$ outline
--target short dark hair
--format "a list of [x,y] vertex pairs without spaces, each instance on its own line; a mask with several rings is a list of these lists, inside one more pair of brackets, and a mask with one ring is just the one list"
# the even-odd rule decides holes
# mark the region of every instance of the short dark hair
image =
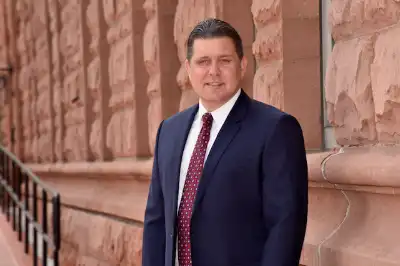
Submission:
[[242,59],[244,54],[242,40],[238,32],[228,23],[222,20],[214,18],[210,18],[204,20],[200,22],[194,27],[189,36],[187,42],[187,59],[190,60],[193,54],[193,44],[196,39],[203,39],[219,37],[227,37],[231,38],[235,46],[236,52],[240,60]]

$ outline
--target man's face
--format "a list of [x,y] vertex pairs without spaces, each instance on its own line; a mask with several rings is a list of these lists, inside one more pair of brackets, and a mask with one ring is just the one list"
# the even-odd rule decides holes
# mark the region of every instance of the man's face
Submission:
[[193,54],[190,61],[186,60],[186,68],[192,85],[194,90],[201,99],[205,107],[211,112],[221,106],[231,98],[238,90],[240,81],[243,77],[245,73],[247,62],[245,58],[240,60],[236,52],[233,40],[228,37],[216,37],[205,39],[195,39],[193,46]]

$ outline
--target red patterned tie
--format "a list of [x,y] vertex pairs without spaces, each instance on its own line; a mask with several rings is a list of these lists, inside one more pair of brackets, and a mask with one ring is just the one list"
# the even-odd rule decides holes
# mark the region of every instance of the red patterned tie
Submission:
[[205,113],[202,118],[203,124],[199,135],[190,161],[186,178],[179,210],[178,213],[178,254],[179,266],[192,266],[190,235],[190,225],[192,210],[199,181],[203,168],[207,147],[210,137],[210,132],[213,120],[211,113]]

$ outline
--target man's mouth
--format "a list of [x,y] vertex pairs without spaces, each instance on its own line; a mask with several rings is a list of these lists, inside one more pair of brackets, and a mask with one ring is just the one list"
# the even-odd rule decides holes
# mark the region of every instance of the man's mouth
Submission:
[[219,82],[210,82],[205,84],[208,86],[215,86],[215,87],[223,85],[223,83]]

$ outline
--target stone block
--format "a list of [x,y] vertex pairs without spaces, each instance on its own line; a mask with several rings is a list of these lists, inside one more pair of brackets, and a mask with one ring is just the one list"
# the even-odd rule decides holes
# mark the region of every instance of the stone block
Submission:
[[253,97],[260,101],[265,102],[278,108],[283,108],[284,101],[283,88],[283,64],[282,60],[277,60],[277,61],[259,66],[255,74],[254,79],[254,84]]
[[371,36],[338,42],[334,47],[327,69],[325,89],[326,89],[326,98],[328,113],[328,120],[335,128],[335,134],[338,145],[352,145],[376,142],[376,132],[373,95],[371,85],[370,68],[374,54],[373,45],[375,39]]
[[372,33],[380,29],[397,23],[400,18],[400,4],[398,0],[366,0],[362,1],[354,0],[332,0],[329,18],[332,30],[332,34],[336,41],[337,40],[353,36],[363,35],[367,33]]
[[385,31],[379,34],[376,41],[374,53],[375,55],[371,68],[371,72],[372,90],[374,99],[376,118],[376,123],[378,138],[379,142],[386,143],[400,143],[400,77],[399,73],[400,69],[400,27],[398,26]]
[[62,242],[61,258],[60,265],[108,266],[125,265],[141,265],[141,257],[142,227],[137,225],[120,221],[113,217],[88,213],[67,208],[62,208]]
[[399,147],[393,146],[375,146],[373,147],[363,147],[343,148],[340,153],[332,152],[310,154],[307,156],[309,171],[309,212],[307,230],[301,263],[307,265],[339,266],[358,265],[394,266],[400,264],[400,258],[397,228],[400,221],[400,217],[394,210],[399,208],[399,191],[400,179],[398,174],[400,165],[398,159]]

